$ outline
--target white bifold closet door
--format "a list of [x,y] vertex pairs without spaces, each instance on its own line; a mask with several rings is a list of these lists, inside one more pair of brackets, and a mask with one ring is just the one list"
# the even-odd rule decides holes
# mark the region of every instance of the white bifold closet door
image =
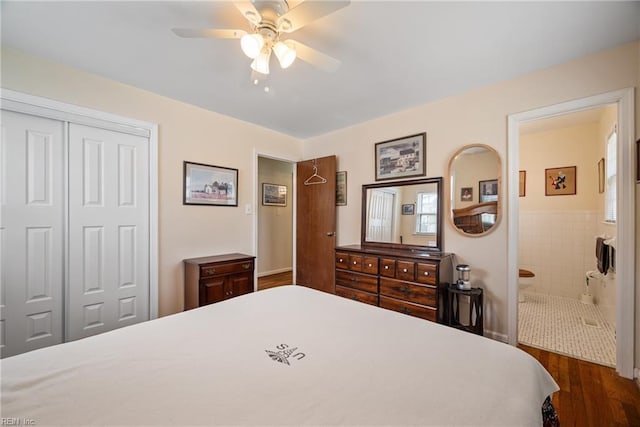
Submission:
[[149,191],[148,138],[124,133],[2,110],[1,185],[2,212],[0,216],[1,270],[0,339],[2,358],[39,348],[96,334],[149,319]]
[[2,111],[1,144],[0,154],[2,210],[0,216],[1,255],[0,294],[2,300],[0,308],[1,324],[1,350],[4,357],[63,342],[64,270],[64,214],[65,210],[64,179],[65,149],[64,122],[6,111]]
[[67,341],[85,337],[149,319],[149,255],[148,142],[147,138],[71,123],[69,127],[69,225],[68,318]]

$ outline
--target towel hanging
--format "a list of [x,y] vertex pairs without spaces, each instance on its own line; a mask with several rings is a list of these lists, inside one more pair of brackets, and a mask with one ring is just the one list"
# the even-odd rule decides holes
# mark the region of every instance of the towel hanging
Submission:
[[609,267],[609,246],[605,243],[605,239],[599,236],[596,240],[596,254],[598,271],[603,274],[606,275],[608,271]]

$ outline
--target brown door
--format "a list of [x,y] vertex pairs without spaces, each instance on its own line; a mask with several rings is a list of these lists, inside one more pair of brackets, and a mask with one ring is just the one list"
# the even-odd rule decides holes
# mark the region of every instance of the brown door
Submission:
[[336,220],[335,194],[336,188],[336,156],[331,156],[297,163],[296,257],[296,283],[330,293],[335,293],[334,273],[335,274],[334,260]]

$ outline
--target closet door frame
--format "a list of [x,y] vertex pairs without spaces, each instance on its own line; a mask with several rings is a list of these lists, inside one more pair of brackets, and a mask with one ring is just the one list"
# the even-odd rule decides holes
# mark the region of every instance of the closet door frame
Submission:
[[[158,124],[138,120],[100,111],[48,99],[2,88],[0,88],[0,97],[1,107],[5,110],[85,125],[145,137],[149,139],[149,156],[148,160],[149,168],[149,320],[158,318],[159,295],[158,290]],[[69,258],[65,253],[66,264]],[[68,229],[68,223],[64,227]]]

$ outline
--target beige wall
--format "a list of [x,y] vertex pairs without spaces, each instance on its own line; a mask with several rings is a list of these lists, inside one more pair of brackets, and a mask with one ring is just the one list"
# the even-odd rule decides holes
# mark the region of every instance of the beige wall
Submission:
[[[253,254],[253,216],[244,214],[245,203],[255,208],[254,187],[256,180],[254,170],[254,150],[266,150],[270,153],[287,158],[298,158],[301,154],[300,141],[273,131],[71,68],[52,63],[17,52],[4,49],[2,53],[2,87],[9,89],[158,124],[159,128],[158,156],[159,162],[159,314],[163,316],[183,309],[183,274],[182,259],[186,258],[233,252]],[[239,169],[239,207],[182,206],[183,160],[235,168]]]
[[[519,78],[499,83],[387,116],[305,141],[304,156],[309,158],[332,154],[338,155],[340,169],[348,171],[350,194],[359,194],[361,185],[374,182],[374,143],[426,131],[427,135],[427,177],[444,176],[451,155],[463,145],[477,143],[489,145],[496,149],[502,160],[502,177],[506,176],[507,144],[507,115],[610,91],[639,85],[639,43],[631,43]],[[496,230],[480,238],[465,237],[452,230],[450,222],[444,221],[444,250],[457,254],[457,261],[472,265],[472,282],[485,288],[485,329],[503,337],[507,335],[507,222],[502,220]],[[338,209],[338,244],[359,243],[360,203],[352,198],[349,205]],[[636,108],[636,124],[640,114]]]
[[[577,211],[581,210],[598,211],[599,205],[597,162],[602,156],[599,145],[598,136],[599,124],[595,123],[520,135],[520,170],[526,170],[526,196],[519,199],[520,211]],[[545,174],[545,169],[576,165],[576,195],[545,196],[545,184],[549,178]]]
[[293,205],[292,201],[293,183],[293,163],[259,157],[258,164],[259,200],[262,201],[262,183],[269,183],[287,186],[286,207],[272,206],[264,206],[261,201],[258,206],[258,252],[257,267],[259,276],[287,271],[292,269]]

